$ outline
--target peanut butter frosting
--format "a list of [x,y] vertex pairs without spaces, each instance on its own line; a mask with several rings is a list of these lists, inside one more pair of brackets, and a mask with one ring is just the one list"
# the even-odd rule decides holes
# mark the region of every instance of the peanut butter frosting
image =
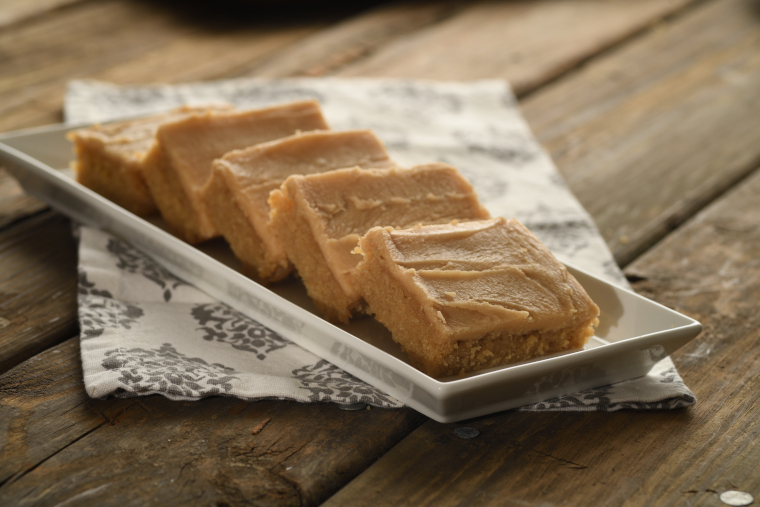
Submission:
[[391,271],[422,306],[430,321],[438,330],[438,335],[449,340],[469,340],[482,338],[486,334],[508,331],[515,334],[556,329],[579,324],[594,319],[600,312],[581,286],[567,270],[532,233],[515,219],[497,218],[456,224],[424,226],[403,230],[388,228],[374,228],[362,239],[362,247],[385,259]]
[[314,101],[303,101],[269,108],[242,112],[215,112],[199,115],[194,115],[177,122],[162,125],[158,132],[165,151],[170,159],[186,192],[193,195],[203,187],[210,175],[213,160],[233,150],[239,149],[291,135],[300,130],[328,129],[318,103]]
[[223,157],[214,161],[213,178],[222,178],[237,202],[270,252],[275,254],[283,248],[268,227],[269,213],[268,197],[270,192],[280,187],[283,181],[291,175],[307,175],[355,166],[366,168],[388,168],[394,166],[382,142],[369,130],[335,132],[331,131],[316,131],[296,134],[285,138],[230,152]]
[[180,120],[189,116],[211,110],[219,111],[232,109],[232,105],[217,104],[201,107],[184,106],[165,114],[107,124],[99,124],[72,132],[69,136],[70,139],[95,139],[106,145],[111,153],[121,156],[128,160],[135,161],[141,160],[152,144],[159,126],[163,124]]
[[132,212],[142,216],[148,216],[158,212],[157,207],[145,178],[147,153],[154,144],[159,127],[164,124],[178,121],[191,115],[213,110],[219,111],[233,108],[229,105],[212,105],[204,107],[183,107],[165,114],[90,127],[73,131],[67,136],[74,144],[77,159],[72,165],[76,173],[77,181]]
[[348,169],[306,177],[291,176],[283,185],[281,191],[302,202],[312,229],[312,233],[319,243],[324,257],[331,271],[348,297],[359,298],[359,293],[352,282],[351,273],[363,257],[353,251],[364,233],[372,227],[390,225],[400,228],[410,227],[422,223],[446,223],[456,219],[477,219],[490,217],[488,213],[480,204],[472,186],[455,168],[442,163],[434,163],[406,169],[372,170]]
[[317,130],[329,128],[316,101],[310,100],[246,111],[214,112],[193,115],[171,123],[165,123],[159,126],[155,141],[146,156],[146,180],[164,219],[174,231],[187,241],[196,242],[215,237],[218,233],[211,221],[202,190],[212,174],[212,161],[231,151],[289,136],[301,130]]

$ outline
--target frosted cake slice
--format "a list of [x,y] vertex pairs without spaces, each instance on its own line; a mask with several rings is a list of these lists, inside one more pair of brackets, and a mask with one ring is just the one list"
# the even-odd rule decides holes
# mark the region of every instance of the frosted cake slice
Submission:
[[209,239],[218,235],[199,192],[210,177],[212,161],[228,152],[291,135],[299,131],[309,131],[329,128],[316,101],[302,101],[263,109],[238,112],[215,112],[193,115],[175,122],[162,124],[158,129],[156,139],[145,159],[147,183],[162,216],[173,233],[188,242],[195,243]]
[[98,125],[73,131],[67,137],[73,142],[76,159],[72,165],[78,182],[100,194],[122,207],[140,216],[150,216],[158,212],[154,201],[147,187],[144,176],[144,157],[154,141],[159,126],[164,123],[176,121],[194,113],[202,113],[210,108],[217,109],[231,108],[233,106],[212,106],[195,108],[186,107],[164,114],[131,120]]
[[364,260],[355,271],[355,280],[375,317],[387,327],[417,368],[433,377],[456,375],[582,347],[594,333],[599,310],[583,288],[567,270],[531,232],[516,220],[496,219],[454,224],[416,227],[405,230],[374,228],[361,239]]
[[306,176],[292,176],[285,181],[280,189],[270,193],[271,225],[274,232],[281,241],[288,257],[295,266],[316,306],[328,320],[344,322],[363,307],[360,293],[354,285],[352,271],[363,257],[354,251],[361,236],[372,227],[379,226],[409,227],[423,223],[447,223],[453,220],[469,220],[487,218],[489,214],[481,205],[470,183],[454,168],[445,164],[436,163],[405,169],[374,170],[348,169]]
[[228,242],[236,256],[243,263],[243,271],[250,276],[264,282],[281,280],[291,272],[292,267],[280,243],[270,230],[268,197],[271,191],[278,188],[286,178],[292,175],[317,173],[354,166],[366,168],[388,168],[394,166],[383,144],[370,130],[340,132],[320,131],[301,133],[282,139],[231,152],[213,162],[212,175],[201,193],[213,223]]

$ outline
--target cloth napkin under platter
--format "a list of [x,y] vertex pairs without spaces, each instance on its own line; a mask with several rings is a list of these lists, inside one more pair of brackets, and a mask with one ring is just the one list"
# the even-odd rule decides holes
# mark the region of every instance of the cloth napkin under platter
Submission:
[[[64,104],[67,123],[96,122],[161,112],[186,104],[231,103],[243,109],[308,98],[319,99],[332,129],[372,129],[384,140],[394,161],[406,166],[439,160],[457,167],[472,182],[482,201],[492,214],[518,218],[560,258],[613,283],[628,286],[589,215],[576,200],[522,118],[510,88],[503,80],[456,83],[396,80],[293,79],[283,80],[240,79],[224,81],[175,85],[121,86],[91,81],[71,81]],[[366,403],[377,407],[400,407],[397,401],[179,279],[128,244],[99,230],[80,226],[79,291],[82,360],[86,390],[93,397],[160,394],[173,399],[192,400],[211,395],[228,395],[250,400],[267,398],[288,399],[304,402]],[[695,404],[695,397],[683,382],[670,358],[663,359],[644,377],[526,406],[520,410],[613,411],[624,409],[678,408]]]

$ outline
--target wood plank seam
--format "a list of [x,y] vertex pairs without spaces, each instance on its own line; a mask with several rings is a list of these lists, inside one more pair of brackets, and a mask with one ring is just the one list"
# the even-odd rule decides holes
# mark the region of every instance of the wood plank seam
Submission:
[[[723,192],[727,184],[733,184],[755,168],[758,158],[757,103],[753,89],[760,78],[757,24],[748,16],[752,3],[740,1],[701,2],[702,8],[623,48],[521,102],[526,118],[565,176],[565,180],[592,215],[620,265],[625,266],[673,228]],[[727,34],[719,27],[732,22]],[[646,60],[647,52],[658,55]]]
[[0,217],[0,233],[14,227],[22,225],[26,221],[34,219],[52,210],[53,209],[46,205],[39,209],[27,214],[13,217],[6,221],[2,221],[2,217]]
[[[18,499],[20,504],[38,502],[43,498],[53,504],[109,487],[109,494],[133,494],[128,476],[114,471],[124,467],[132,473],[159,480],[146,486],[165,503],[175,494],[188,501],[202,497],[209,503],[245,504],[270,493],[287,505],[318,505],[385,452],[390,445],[418,427],[425,419],[409,409],[345,412],[330,404],[303,405],[271,400],[253,403],[226,397],[211,397],[202,404],[191,402],[171,402],[158,396],[124,399],[97,400],[88,398],[81,388],[81,367],[72,361],[80,353],[77,339],[71,339],[59,348],[45,351],[0,378],[0,422],[7,421],[15,430],[11,444],[0,448],[4,485],[0,490],[0,497]],[[86,484],[51,478],[51,474],[69,477],[87,472]],[[101,453],[104,443],[111,442],[116,434],[121,440],[114,452]],[[251,432],[262,425],[262,421],[270,421],[256,433]],[[353,431],[345,433],[343,425],[349,425]],[[57,484],[51,492],[46,482]]]
[[[347,48],[340,53],[332,55],[324,66],[319,64],[313,66],[295,75],[299,75],[315,77],[332,74],[354,63],[370,57],[379,50],[382,46],[376,44],[372,45],[370,41],[363,43],[359,43],[355,48]],[[445,21],[453,17],[459,12],[464,11],[464,6],[457,9],[452,7],[449,11],[443,11],[440,16],[433,19],[424,26],[417,26],[413,28],[416,30],[432,27]],[[390,37],[386,35],[382,37],[384,44],[392,39],[403,35],[409,32],[408,30],[402,30],[395,32],[390,32]]]
[[672,22],[707,3],[719,0],[697,0],[686,5],[680,9],[652,21],[649,25],[645,26],[638,30],[633,32],[595,53],[586,56],[576,61],[574,65],[570,67],[565,71],[551,77],[534,88],[515,92],[517,96],[521,100],[527,98],[546,87],[559,81],[568,75],[573,74],[586,65],[601,57],[608,55],[625,46],[652,33],[660,24]]
[[17,473],[0,483],[0,488],[3,488],[6,484],[10,485],[24,477],[26,475],[32,472],[47,461],[66,449],[72,445],[76,444],[80,440],[84,438],[101,427],[107,424],[105,421],[89,430],[59,449],[25,470]]
[[[443,5],[421,3],[417,5],[394,1],[358,14],[331,28],[300,41],[295,42],[290,46],[276,52],[254,67],[239,75],[255,75],[263,77],[289,77],[306,76],[315,77],[329,75],[369,57],[389,43],[409,33],[440,24],[466,9],[466,3],[453,1],[438,2]],[[365,17],[369,20],[375,17],[385,17],[390,18],[359,33],[352,33],[354,25],[362,25]],[[309,54],[315,46],[328,45],[328,51],[313,58],[309,58]],[[397,20],[396,10],[406,11],[406,15]],[[290,62],[298,59],[305,60],[293,66]]]
[[[29,358],[78,334],[79,330],[76,305],[77,289],[76,258],[76,241],[72,238],[70,221],[54,211],[48,209],[25,217],[12,227],[0,228],[0,235],[4,242],[0,251],[0,261],[5,268],[0,274],[0,311],[9,323],[0,330],[0,372],[7,371]],[[59,246],[57,251],[44,248],[50,240]]]
[[[616,261],[622,269],[626,268],[647,252],[656,246],[673,232],[678,229],[710,205],[735,188],[739,187],[756,173],[760,172],[760,156],[752,164],[748,164],[744,170],[737,173],[731,178],[727,178],[714,188],[712,192],[702,195],[698,195],[688,200],[686,206],[670,215],[666,214],[657,221],[656,231],[642,242],[633,242],[636,247],[629,249],[616,249],[613,253]],[[625,275],[631,282],[636,281],[635,275]]]

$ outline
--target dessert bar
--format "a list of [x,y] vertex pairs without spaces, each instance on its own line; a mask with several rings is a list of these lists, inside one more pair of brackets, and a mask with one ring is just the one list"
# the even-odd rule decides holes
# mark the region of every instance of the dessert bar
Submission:
[[470,183],[453,167],[440,163],[415,166],[411,169],[365,170],[355,168],[305,176],[290,176],[280,189],[272,192],[269,201],[272,219],[272,229],[280,239],[289,258],[295,266],[316,306],[328,320],[347,322],[353,313],[362,309],[362,299],[352,280],[352,270],[363,257],[354,251],[361,236],[372,227],[380,225],[404,228],[423,223],[447,223],[453,220],[468,220],[488,218],[489,214],[481,205]]
[[360,240],[364,261],[355,269],[354,280],[376,318],[387,327],[418,369],[434,377],[459,375],[476,370],[522,361],[548,354],[581,348],[593,334],[600,310],[569,272],[530,231],[514,219],[498,218],[457,224],[423,226],[403,230],[375,227]]
[[292,175],[306,175],[355,166],[366,168],[388,168],[394,166],[383,144],[370,130],[341,132],[317,131],[299,134],[229,153],[213,162],[212,174],[201,193],[214,225],[227,240],[236,256],[243,263],[243,272],[262,282],[272,282],[282,279],[291,272],[292,267],[279,241],[270,231],[268,198],[271,191],[278,188],[286,178]]
[[[201,113],[209,109],[208,107],[198,108],[184,107],[168,113],[149,117],[94,126],[73,131],[67,136],[74,144],[76,160],[72,165],[78,182],[93,190],[126,209],[140,216],[149,216],[158,213],[156,205],[147,187],[144,176],[144,158],[153,143],[159,126],[164,123],[176,121],[194,113]],[[232,106],[212,106],[216,109],[220,109]]]
[[157,131],[156,140],[145,158],[146,181],[162,216],[173,233],[191,244],[212,238],[218,234],[210,219],[205,203],[201,198],[200,191],[210,177],[212,161],[228,152],[291,135],[299,131],[309,131],[329,128],[316,101],[302,101],[258,110],[214,112],[192,115],[177,121],[160,125]]

